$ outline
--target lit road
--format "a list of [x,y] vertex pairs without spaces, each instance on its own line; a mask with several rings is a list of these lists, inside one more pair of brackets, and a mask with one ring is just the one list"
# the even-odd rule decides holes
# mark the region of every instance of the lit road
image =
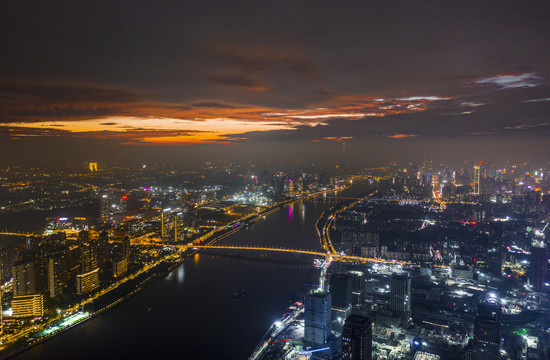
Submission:
[[38,234],[34,233],[23,233],[5,232],[0,232],[0,235],[20,236],[35,236]]
[[269,330],[271,333],[269,337],[263,342],[259,345],[248,359],[249,360],[254,360],[261,356],[265,350],[268,346],[275,338],[298,318],[298,316],[304,312],[304,308],[300,306],[300,308],[294,311],[291,316],[288,317],[278,324],[276,323],[272,325],[273,329]]

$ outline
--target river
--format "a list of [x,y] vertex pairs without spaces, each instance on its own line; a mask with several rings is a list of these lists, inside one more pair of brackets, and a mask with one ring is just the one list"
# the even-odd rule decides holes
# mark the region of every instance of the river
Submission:
[[[269,255],[269,260],[260,259],[258,254],[248,254],[244,257],[204,254],[200,254],[185,262],[166,277],[153,283],[142,291],[112,310],[59,335],[15,357],[15,359],[186,359],[246,359],[270,325],[279,318],[291,299],[299,293],[312,271],[312,260],[311,256]],[[322,212],[338,203],[338,196],[353,196],[366,191],[366,184],[355,184],[350,188],[341,192],[294,203],[253,224],[249,228],[222,240],[216,244],[235,244],[312,249],[320,249],[320,244],[315,228],[315,223]],[[235,300],[233,294],[240,289],[245,289],[245,294]]]

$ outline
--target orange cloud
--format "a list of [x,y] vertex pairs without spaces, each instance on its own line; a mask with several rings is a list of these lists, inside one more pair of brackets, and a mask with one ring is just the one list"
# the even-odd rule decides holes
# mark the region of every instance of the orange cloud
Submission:
[[322,139],[336,142],[340,142],[354,138],[352,137],[325,137]]
[[396,135],[391,135],[386,137],[397,139],[413,137],[415,137],[419,135],[411,134],[394,134]]
[[[238,134],[276,130],[292,130],[305,126],[313,127],[325,124],[334,119],[354,120],[425,111],[432,102],[445,99],[433,96],[386,99],[368,97],[335,95],[321,107],[293,110],[219,102],[211,99],[196,99],[187,103],[171,103],[148,100],[151,95],[123,89],[114,89],[89,85],[60,85],[56,86],[12,85],[0,85],[0,123],[9,128],[20,129],[9,135],[13,138],[27,136],[66,136],[96,138],[111,138],[124,143],[165,143],[182,144],[212,142],[231,143],[244,138]],[[213,77],[218,83],[248,88],[254,91],[262,91],[262,85],[248,78],[234,77]],[[318,141],[345,141],[352,136],[324,137]],[[402,138],[416,136],[411,134],[394,134],[389,138]],[[285,59],[292,55],[279,55]]]

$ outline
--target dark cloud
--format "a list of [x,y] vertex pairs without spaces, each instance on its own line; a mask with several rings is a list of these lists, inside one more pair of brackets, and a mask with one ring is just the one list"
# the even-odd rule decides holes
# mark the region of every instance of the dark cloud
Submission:
[[46,85],[42,84],[31,85],[27,84],[13,84],[0,84],[0,123],[21,122],[34,122],[50,120],[76,120],[104,118],[114,116],[153,117],[171,117],[180,118],[189,108],[185,105],[164,103],[147,98],[147,94],[119,88],[111,88],[90,84],[79,85],[61,84]]
[[[538,139],[549,138],[550,88],[549,1],[532,0],[477,1],[473,2],[428,0],[418,4],[409,1],[336,3],[322,0],[312,3],[284,0],[273,2],[234,1],[230,2],[177,1],[160,4],[152,2],[133,5],[113,1],[44,3],[4,2],[0,5],[0,53],[0,123],[37,123],[45,121],[102,119],[107,127],[111,117],[162,118],[202,121],[221,118],[257,122],[290,123],[293,129],[251,132],[226,136],[247,147],[266,141],[309,153],[301,146],[338,145],[332,139],[343,139],[359,148],[375,143],[388,154],[418,151],[426,144],[469,148],[494,154],[497,145],[523,143],[527,155],[535,143],[547,151]],[[28,132],[26,142],[81,135],[42,129]],[[293,117],[263,115],[293,111]],[[410,100],[421,97],[437,97],[434,101]],[[114,143],[120,143],[117,132],[112,133]],[[109,132],[102,132],[101,137],[109,138]],[[362,112],[370,116],[357,117]]]
[[214,49],[212,53],[222,60],[238,68],[239,70],[249,72],[257,72],[279,70],[287,70],[294,73],[301,74],[311,79],[317,79],[319,76],[312,63],[305,55],[296,50],[290,50],[273,53],[273,50],[247,49],[241,50],[224,45],[218,49]]
[[223,85],[239,87],[244,88],[248,90],[255,91],[264,91],[268,90],[268,86],[262,85],[257,81],[249,77],[242,75],[215,75],[208,78],[214,83]]

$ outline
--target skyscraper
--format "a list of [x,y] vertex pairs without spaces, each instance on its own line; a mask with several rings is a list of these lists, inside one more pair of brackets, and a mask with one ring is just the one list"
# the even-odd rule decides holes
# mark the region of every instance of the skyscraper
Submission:
[[365,282],[364,273],[359,271],[349,271],[348,273],[350,277],[351,281],[351,299],[353,305],[359,305],[364,303],[365,299]]
[[547,266],[548,258],[546,244],[542,241],[536,240],[532,242],[531,257],[531,281],[533,288],[537,291],[542,291],[545,286],[547,274]]
[[474,189],[473,193],[477,195],[481,194],[480,193],[480,165],[475,165],[474,168]]
[[345,274],[333,274],[330,279],[330,293],[332,297],[332,304],[333,318],[340,318],[344,320],[348,317],[351,311],[351,280],[349,275]]
[[84,243],[88,243],[90,239],[90,234],[87,230],[83,230],[79,232],[78,237],[78,243],[80,244]]
[[95,244],[85,243],[80,245],[80,251],[81,255],[80,262],[80,273],[84,273],[99,268],[99,261],[98,257],[99,253],[99,247]]
[[103,220],[107,220],[110,214],[110,203],[109,194],[102,194],[100,198],[100,215]]
[[410,275],[407,271],[402,273],[395,273],[391,275],[390,284],[390,309],[395,312],[400,313],[405,320],[410,317],[411,307],[411,282]]
[[122,247],[124,257],[125,256],[129,256],[130,254],[131,243],[130,240],[129,236],[125,236],[123,240]]
[[12,269],[15,262],[16,254],[16,250],[12,247],[0,249],[0,281],[4,282],[9,280],[12,276]]
[[176,242],[178,241],[178,225],[177,212],[173,212],[172,215],[172,219],[173,237],[173,241]]
[[473,348],[474,352],[474,358],[479,359],[488,360],[499,359],[500,355],[501,329],[501,306],[498,300],[493,300],[489,301],[483,301],[478,304],[478,314],[474,323],[474,344]]
[[105,270],[105,267],[109,259],[109,241],[108,239],[109,235],[106,231],[102,231],[99,236],[97,243],[98,251],[98,262],[99,266],[102,271]]
[[62,253],[58,253],[49,258],[47,271],[48,279],[48,288],[49,294],[52,299],[57,297],[62,294],[64,290],[67,285],[66,268],[66,259]]
[[23,261],[15,264],[12,271],[13,275],[13,290],[14,296],[21,296],[34,294],[37,292],[36,289],[35,272],[34,265],[32,261]]
[[330,293],[319,290],[314,290],[307,294],[305,301],[304,318],[305,322],[304,337],[304,345],[310,347],[319,347],[327,344],[331,329],[331,324],[332,320],[331,311],[332,302]]
[[370,360],[372,357],[372,329],[373,323],[372,319],[373,318],[355,315],[351,315],[345,322],[343,329],[342,340],[342,360]]
[[95,243],[84,243],[80,245],[80,270],[76,278],[76,282],[77,294],[81,294],[93,291],[99,287],[99,246]]

